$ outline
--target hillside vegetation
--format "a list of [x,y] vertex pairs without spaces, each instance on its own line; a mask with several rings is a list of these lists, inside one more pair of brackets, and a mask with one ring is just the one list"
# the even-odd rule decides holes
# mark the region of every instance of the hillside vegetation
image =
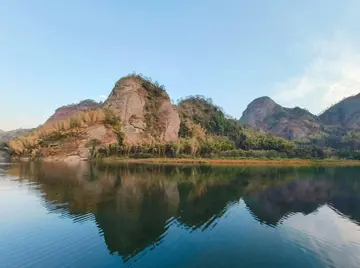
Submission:
[[[54,113],[60,115],[61,120],[54,120],[54,116],[43,125],[23,136],[14,138],[0,147],[14,157],[28,156],[34,158],[40,157],[52,160],[81,160],[114,156],[121,157],[142,158],[159,157],[184,158],[195,157],[218,158],[340,158],[360,159],[360,132],[356,129],[347,129],[343,126],[323,124],[320,118],[301,108],[284,108],[267,97],[259,98],[250,103],[240,120],[232,118],[224,113],[223,109],[214,104],[212,100],[203,96],[191,96],[181,100],[176,106],[172,104],[164,86],[141,75],[132,74],[118,80],[104,104],[88,100],[79,103],[61,107]],[[68,113],[58,113],[68,108],[73,109]],[[79,107],[88,107],[82,111]]]

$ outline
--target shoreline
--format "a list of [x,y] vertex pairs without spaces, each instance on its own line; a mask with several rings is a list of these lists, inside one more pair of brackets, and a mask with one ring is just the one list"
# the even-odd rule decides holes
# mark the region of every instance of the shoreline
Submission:
[[360,160],[344,160],[338,159],[334,160],[330,159],[317,160],[305,159],[282,159],[278,160],[264,159],[216,159],[200,158],[196,159],[184,158],[141,158],[137,159],[131,158],[125,158],[110,157],[106,158],[103,158],[96,161],[107,163],[121,163],[154,164],[176,164],[180,165],[185,164],[216,165],[228,165],[251,166],[264,166],[268,165],[275,166],[360,166]]

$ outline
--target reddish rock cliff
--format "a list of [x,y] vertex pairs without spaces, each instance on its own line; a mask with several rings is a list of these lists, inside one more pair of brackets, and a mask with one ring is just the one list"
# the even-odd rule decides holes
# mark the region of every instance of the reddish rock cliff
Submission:
[[102,107],[111,109],[120,117],[122,129],[125,135],[126,142],[134,144],[153,140],[169,142],[177,140],[180,124],[179,115],[172,105],[170,99],[165,90],[158,86],[139,76],[131,76],[120,79],[117,83]]

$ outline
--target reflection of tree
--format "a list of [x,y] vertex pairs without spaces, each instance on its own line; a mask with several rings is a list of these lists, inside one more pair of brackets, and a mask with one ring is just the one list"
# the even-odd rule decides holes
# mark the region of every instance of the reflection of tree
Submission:
[[231,202],[238,201],[241,195],[242,186],[236,184],[235,181],[231,181],[231,183],[227,185],[206,185],[205,183],[193,184],[184,183],[179,185],[180,205],[179,203],[178,213],[179,221],[187,226],[194,228],[198,228],[205,224],[208,225],[217,218],[222,216],[222,215],[226,210],[227,205]]
[[40,192],[46,206],[51,212],[59,213],[78,220],[94,215],[97,224],[111,253],[117,253],[126,259],[149,247],[161,242],[173,220],[187,228],[201,228],[205,230],[217,218],[221,217],[231,203],[243,198],[248,208],[257,220],[265,224],[276,225],[285,217],[298,212],[309,214],[325,203],[331,204],[335,209],[360,223],[360,194],[360,182],[357,177],[358,169],[348,168],[282,168],[228,167],[154,166],[139,165],[119,166],[100,165],[96,166],[82,165],[77,167],[59,166],[50,164],[28,163],[9,167],[5,172],[37,185],[34,189]]

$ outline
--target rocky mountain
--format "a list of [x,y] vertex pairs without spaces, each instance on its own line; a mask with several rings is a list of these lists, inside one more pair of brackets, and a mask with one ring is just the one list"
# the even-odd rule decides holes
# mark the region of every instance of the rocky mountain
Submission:
[[343,127],[347,129],[360,129],[360,93],[356,95],[346,98],[328,109],[323,113],[320,116],[321,121],[325,124],[330,125],[339,126]]
[[285,108],[278,104],[268,97],[260,97],[251,102],[247,107],[240,119],[240,122],[266,131],[272,134],[280,136],[287,139],[301,139],[321,130],[321,122],[319,118],[306,110],[298,107],[292,108]]
[[100,104],[90,100],[86,100],[79,103],[60,107],[50,119],[27,135],[9,141],[8,143],[13,155],[35,157],[40,156],[49,161],[71,161],[85,160],[93,156],[95,148],[117,148],[123,145],[139,145],[161,143],[177,140],[180,126],[180,119],[178,113],[171,103],[170,99],[163,86],[144,77],[139,75],[129,75],[118,81],[105,102]]
[[103,108],[113,110],[120,118],[122,129],[127,143],[140,143],[143,141],[157,140],[164,141],[172,141],[177,140],[180,126],[180,119],[178,113],[174,108],[167,93],[163,87],[140,76],[136,75],[132,75],[121,79],[116,83],[108,98],[104,103]]
[[45,123],[47,123],[54,122],[59,120],[63,120],[79,112],[97,108],[101,107],[101,104],[95,101],[88,99],[75,104],[66,105],[58,108],[55,112]]

